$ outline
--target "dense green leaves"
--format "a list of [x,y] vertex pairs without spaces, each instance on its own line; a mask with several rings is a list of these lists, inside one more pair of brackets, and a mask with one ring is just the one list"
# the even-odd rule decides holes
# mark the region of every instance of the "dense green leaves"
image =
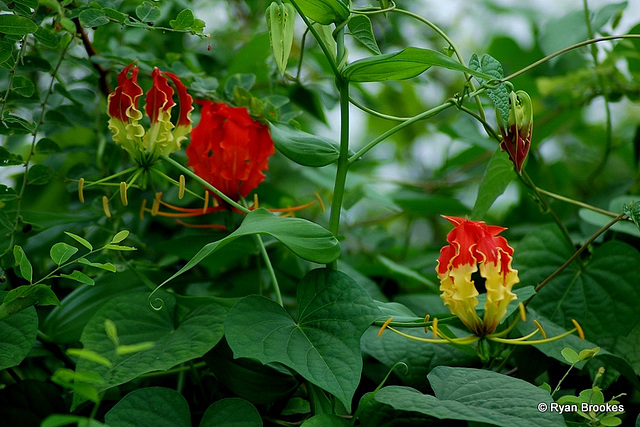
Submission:
[[[26,357],[33,345],[38,329],[38,320],[36,311],[32,306],[26,309],[18,312],[8,317],[2,316],[4,303],[0,308],[0,349],[0,371],[17,365]],[[5,298],[7,293],[5,292],[0,292],[0,298]]]
[[239,301],[231,310],[225,320],[225,336],[236,357],[254,358],[264,363],[279,362],[297,371],[307,380],[334,394],[348,409],[360,378],[362,363],[360,352],[360,337],[379,313],[369,295],[357,283],[344,273],[326,269],[317,269],[307,274],[299,284],[297,293],[298,315],[295,321],[281,306],[270,300],[257,296],[248,296]]
[[238,398],[226,398],[218,401],[212,404],[205,412],[200,423],[200,427],[214,427],[227,424],[245,427],[261,427],[263,424],[260,415],[255,407],[250,403],[245,400]]
[[27,18],[21,16],[6,14],[0,14],[0,33],[8,35],[13,35],[22,36],[27,34],[37,32],[38,26],[34,22]]

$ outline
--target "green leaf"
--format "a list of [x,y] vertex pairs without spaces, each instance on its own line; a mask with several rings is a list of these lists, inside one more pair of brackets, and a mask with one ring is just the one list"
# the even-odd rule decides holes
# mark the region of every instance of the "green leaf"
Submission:
[[96,27],[107,24],[110,22],[104,11],[100,9],[90,8],[91,9],[86,9],[79,13],[79,18],[80,22],[83,27]]
[[348,27],[352,36],[375,54],[380,55],[381,53],[374,35],[371,22],[368,16],[364,15],[355,15],[348,21]]
[[340,247],[338,241],[329,231],[314,223],[300,218],[282,218],[274,215],[265,209],[259,208],[247,214],[240,226],[232,233],[224,238],[206,245],[183,267],[176,273],[160,285],[160,287],[192,268],[209,255],[240,237],[256,234],[265,234],[274,237],[301,258],[314,262],[325,264],[336,260],[340,254]]
[[66,278],[72,280],[85,284],[92,286],[95,285],[95,281],[91,278],[85,274],[77,270],[75,270],[70,274],[60,274],[60,277]]
[[69,245],[65,243],[60,242],[53,245],[50,250],[50,255],[52,260],[59,266],[69,260],[78,250],[78,248]]
[[[640,209],[640,204],[635,203],[634,200],[640,200],[640,195],[623,195],[613,198],[609,203],[608,210],[617,214],[623,212],[633,220],[634,216],[639,214],[638,209]],[[586,209],[580,209],[579,214],[582,219],[590,224],[602,227],[609,223],[613,217]],[[640,228],[638,225],[628,221],[618,221],[610,228],[612,230],[628,234],[633,236],[640,237]],[[634,208],[636,212],[634,214]]]
[[31,9],[36,9],[38,6],[38,0],[13,0],[14,3],[22,5]]
[[267,9],[266,14],[267,27],[269,32],[270,42],[276,63],[281,74],[285,73],[293,41],[294,27],[296,12],[294,7],[289,3],[285,3],[279,4],[273,1]]
[[13,200],[17,198],[17,194],[14,189],[3,184],[0,184],[0,202]]
[[26,97],[30,97],[34,94],[35,88],[33,82],[29,79],[23,76],[15,76],[13,80],[12,87],[12,91],[13,91],[21,96]]
[[326,413],[324,414],[316,415],[306,420],[300,427],[350,427],[351,423],[343,417],[334,414]]
[[561,353],[564,358],[568,363],[573,365],[574,364],[578,363],[580,360],[578,353],[574,350],[570,348],[566,347],[561,350]]
[[112,244],[108,244],[103,248],[108,250],[127,251],[134,251],[138,249],[134,247],[120,245]]
[[61,151],[60,146],[56,142],[49,138],[41,138],[36,145],[36,154],[46,154],[57,153]]
[[[503,68],[500,62],[488,54],[484,54],[479,61],[475,52],[470,59],[469,64],[470,68],[486,74],[489,78],[476,76],[481,85],[486,80],[498,80],[504,78]],[[487,88],[486,93],[493,102],[504,124],[508,123],[509,111],[509,95],[505,84],[501,83],[495,88]]]
[[145,22],[152,22],[158,20],[161,16],[161,10],[155,5],[148,1],[144,1],[142,4],[136,7],[136,15],[140,21]]
[[56,36],[52,31],[48,29],[43,27],[39,27],[35,33],[35,37],[38,42],[43,46],[52,49],[58,48],[59,44],[58,38]]
[[93,250],[93,247],[90,242],[79,236],[70,232],[65,231],[65,234],[73,239],[82,245],[86,248],[91,251]]
[[10,152],[4,147],[0,146],[0,166],[4,166],[21,165],[23,162],[21,156],[14,154]]
[[27,18],[11,14],[0,14],[0,33],[7,35],[12,35],[23,36],[37,31],[38,27],[34,22]]
[[7,293],[0,307],[0,320],[16,314],[29,307],[36,305],[40,306],[53,305],[60,305],[60,302],[49,286],[41,284],[31,285],[20,286]]
[[263,424],[261,416],[253,404],[241,398],[224,398],[210,405],[205,412],[199,425],[201,427],[215,427],[225,425],[230,425],[246,427],[262,427]]
[[362,366],[362,358],[360,354],[360,337],[380,313],[369,295],[353,279],[341,272],[329,269],[316,269],[308,273],[298,285],[297,300],[298,319],[294,320],[282,307],[273,301],[259,296],[249,296],[242,299],[231,309],[225,320],[225,335],[235,357],[255,358],[263,363],[278,362],[293,369],[309,381],[336,396],[349,410],[354,392],[359,383]]
[[[421,414],[425,423],[427,419],[452,420],[460,420],[509,427],[515,425],[525,427],[555,426],[564,424],[563,416],[555,412],[541,412],[536,408],[539,402],[549,403],[554,402],[549,393],[525,381],[487,370],[438,366],[429,373],[428,378],[436,396],[423,394],[414,389],[400,386],[391,386],[380,389],[375,395],[372,402],[362,412],[361,419],[362,425],[383,425],[385,417],[413,417],[413,424],[419,423]],[[362,398],[367,399],[368,395]]]
[[635,201],[628,204],[623,204],[623,210],[625,214],[630,218],[640,231],[640,202]]
[[[627,335],[640,320],[637,314],[637,308],[640,304],[640,291],[636,285],[640,272],[640,253],[632,247],[619,241],[608,241],[595,249],[590,259],[581,267],[575,262],[567,268],[544,287],[529,305],[550,320],[567,329],[573,329],[572,319],[576,319],[581,325],[587,339],[597,343],[597,338]],[[555,226],[541,226],[529,234],[518,244],[514,257],[514,266],[518,269],[521,283],[540,283],[556,270],[573,254],[573,250]]]
[[76,261],[78,262],[85,265],[116,273],[117,270],[115,266],[111,263],[101,263],[91,262],[84,258],[80,258]]
[[87,427],[102,427],[106,425],[92,418],[75,415],[52,414],[45,418],[40,425],[40,427],[65,427],[71,425],[71,424],[80,425]]
[[15,265],[19,267],[20,273],[23,278],[27,280],[31,283],[33,280],[33,268],[21,246],[15,245],[13,251],[15,261]]
[[401,282],[408,279],[430,288],[433,290],[437,290],[439,286],[432,281],[415,271],[407,267],[397,263],[388,258],[381,255],[378,255],[375,259],[388,268],[392,275],[393,275]]
[[475,202],[472,213],[472,217],[478,219],[483,218],[488,210],[499,196],[503,194],[510,182],[512,182],[516,176],[513,165],[506,153],[498,148],[491,158],[482,178],[478,191],[478,195]]
[[185,398],[179,393],[171,389],[160,387],[149,387],[136,390],[128,394],[105,414],[105,421],[107,425],[123,427],[137,427],[145,425],[157,427],[191,427],[191,420],[189,406]]
[[129,18],[129,15],[110,8],[102,8],[103,11],[107,17],[116,21],[121,24],[125,24]]
[[276,147],[281,152],[287,157],[293,161],[304,166],[317,167],[325,166],[334,162],[339,158],[339,147],[335,142],[327,138],[311,134],[291,128],[287,126],[269,123],[270,133]]
[[35,164],[29,168],[27,176],[28,178],[28,183],[31,185],[45,185],[53,178],[55,174],[52,168],[48,166],[41,164]]
[[349,15],[349,10],[347,5],[341,0],[300,0],[296,2],[305,16],[321,24],[326,25],[336,22],[343,22]]
[[432,66],[437,66],[456,71],[465,72],[480,77],[490,79],[494,77],[484,73],[467,67],[444,54],[433,50],[410,47],[395,53],[374,56],[358,60],[347,66],[343,71],[343,76],[353,82],[370,82],[409,79],[422,73]]
[[[82,359],[77,362],[77,372],[88,371],[97,373],[104,381],[96,388],[100,392],[129,381],[145,373],[160,370],[166,370],[184,362],[200,357],[210,350],[221,339],[223,332],[223,321],[226,311],[221,305],[204,298],[197,301],[190,307],[181,303],[176,303],[176,298],[168,293],[159,293],[163,307],[158,311],[150,306],[149,291],[143,290],[122,295],[112,298],[99,308],[84,327],[80,341],[86,349],[93,351],[105,357],[113,363],[113,369]],[[105,323],[108,319],[116,325],[120,344],[126,346],[132,346],[153,341],[154,346],[145,351],[121,355],[117,355],[117,349],[105,330]],[[73,403],[74,408],[84,400],[81,396],[75,395]]]
[[191,28],[194,22],[194,17],[193,12],[189,9],[183,9],[177,16],[175,20],[170,20],[170,25],[173,29],[178,30],[187,30]]
[[121,230],[123,231],[118,232],[112,239],[110,243],[113,244],[117,244],[123,241],[128,237],[130,233],[126,230]]
[[11,58],[12,58],[13,54],[14,44],[0,39],[0,64],[4,63]]
[[[16,366],[26,357],[35,342],[38,329],[38,318],[34,307],[30,307],[5,318],[0,315],[0,349],[0,370],[4,370],[11,367]],[[0,299],[5,299],[7,292],[0,291]],[[2,306],[0,306],[0,313],[2,312]]]

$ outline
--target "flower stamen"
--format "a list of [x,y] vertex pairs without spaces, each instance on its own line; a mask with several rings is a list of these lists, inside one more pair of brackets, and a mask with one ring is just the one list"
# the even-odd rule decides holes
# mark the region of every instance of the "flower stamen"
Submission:
[[106,195],[103,195],[102,200],[103,211],[108,218],[111,218],[111,213],[109,207],[109,201]]
[[533,322],[540,332],[543,338],[543,339],[547,339],[547,335],[542,326],[537,320],[533,320]]
[[78,196],[81,203],[84,203],[85,201],[83,191],[85,181],[84,178],[80,178],[78,184]]
[[127,185],[125,181],[122,181],[120,184],[120,195],[123,206],[127,206],[128,205],[127,192]]
[[572,323],[573,323],[578,333],[579,337],[583,340],[585,339],[585,336],[583,331],[581,327],[578,322],[574,319],[572,319]]
[[183,199],[184,196],[186,183],[185,182],[185,178],[183,174],[181,174],[179,178],[179,182],[178,197],[180,200]]
[[378,333],[378,338],[380,338],[385,329],[386,329],[393,319],[393,317],[388,318],[381,327]]

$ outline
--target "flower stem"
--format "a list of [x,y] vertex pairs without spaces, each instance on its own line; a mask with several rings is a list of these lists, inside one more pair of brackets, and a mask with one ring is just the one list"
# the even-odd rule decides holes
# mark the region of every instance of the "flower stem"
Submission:
[[540,193],[555,199],[578,206],[587,209],[609,216],[614,218],[618,216],[618,214],[613,212],[602,209],[579,201],[556,194],[537,187],[537,191]]
[[282,296],[276,275],[265,246],[261,236],[255,233],[254,238],[265,263],[267,269],[272,282],[273,290],[275,294],[277,303],[281,306],[284,306]]

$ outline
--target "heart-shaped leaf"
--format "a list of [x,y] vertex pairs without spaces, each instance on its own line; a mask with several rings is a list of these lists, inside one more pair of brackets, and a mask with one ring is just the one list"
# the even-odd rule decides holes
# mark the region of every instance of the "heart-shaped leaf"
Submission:
[[115,405],[105,416],[105,422],[110,426],[133,427],[151,424],[155,427],[191,427],[191,419],[189,406],[185,398],[179,393],[171,389],[160,387],[150,387],[136,390],[128,394]]
[[316,269],[308,273],[299,284],[297,298],[298,319],[294,320],[281,306],[271,300],[258,296],[248,296],[239,301],[230,311],[225,320],[225,336],[235,356],[257,359],[263,363],[279,362],[295,370],[312,383],[335,395],[349,409],[351,405],[351,400],[359,382],[362,368],[362,359],[360,353],[360,337],[379,314],[379,310],[365,290],[346,274],[331,269]]

